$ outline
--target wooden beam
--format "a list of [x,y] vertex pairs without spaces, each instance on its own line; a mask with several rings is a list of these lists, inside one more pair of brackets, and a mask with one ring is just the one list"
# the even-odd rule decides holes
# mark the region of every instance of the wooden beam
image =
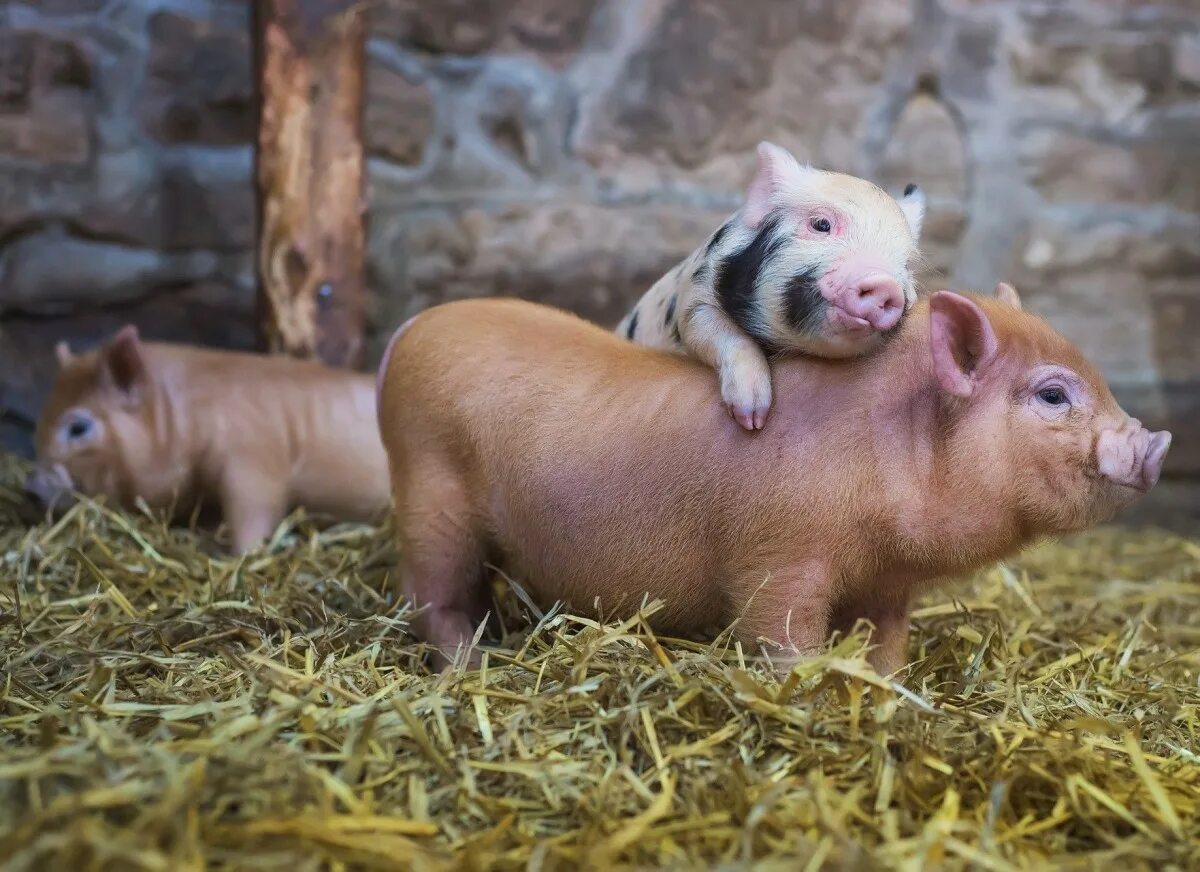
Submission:
[[362,109],[364,96],[365,15],[359,0],[255,0],[255,27],[260,115],[257,147],[259,324],[262,343],[271,352],[318,358],[335,365],[356,367],[362,363],[366,310],[364,265]]

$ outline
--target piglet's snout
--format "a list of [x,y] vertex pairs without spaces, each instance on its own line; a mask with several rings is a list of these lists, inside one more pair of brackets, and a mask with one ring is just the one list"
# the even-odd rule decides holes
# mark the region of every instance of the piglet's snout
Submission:
[[905,302],[903,289],[898,281],[886,273],[881,272],[868,275],[848,288],[842,305],[850,315],[866,320],[874,329],[882,332],[892,329],[900,320],[904,312]]
[[26,494],[48,509],[68,501],[72,490],[72,483],[70,477],[60,465],[52,466],[36,466],[26,479],[24,487]]
[[1137,419],[1129,418],[1121,429],[1104,430],[1097,441],[1097,462],[1099,472],[1115,483],[1147,492],[1157,483],[1171,440],[1171,434],[1166,431],[1152,432],[1143,427]]

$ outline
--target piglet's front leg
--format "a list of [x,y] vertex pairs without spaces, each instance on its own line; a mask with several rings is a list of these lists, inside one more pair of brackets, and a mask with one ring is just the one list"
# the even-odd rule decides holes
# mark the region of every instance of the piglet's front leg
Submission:
[[743,589],[748,591],[750,597],[737,624],[736,633],[743,643],[753,645],[762,640],[776,668],[784,672],[802,658],[819,654],[830,638],[830,600],[831,590],[827,567],[822,560],[810,560],[772,571],[763,578],[747,577]]
[[858,620],[865,619],[873,626],[869,642],[872,647],[866,658],[881,676],[890,676],[906,666],[908,662],[908,646],[910,619],[908,598],[893,600],[883,597],[878,599],[864,600],[839,609],[836,624],[844,632],[849,632]]
[[262,470],[236,466],[230,468],[223,478],[221,490],[221,504],[224,521],[229,526],[232,537],[232,549],[235,554],[244,554],[256,548],[273,533],[285,515],[287,506],[286,483],[282,476],[275,477]]
[[771,371],[766,357],[756,342],[736,325],[725,312],[713,305],[703,303],[696,306],[685,319],[681,332],[682,340],[692,353],[718,370],[722,397],[730,413],[743,428],[750,430],[763,429],[772,401]]
[[871,639],[875,646],[868,656],[868,660],[880,675],[890,676],[906,666],[908,661],[909,617],[906,613],[881,615],[878,619]]

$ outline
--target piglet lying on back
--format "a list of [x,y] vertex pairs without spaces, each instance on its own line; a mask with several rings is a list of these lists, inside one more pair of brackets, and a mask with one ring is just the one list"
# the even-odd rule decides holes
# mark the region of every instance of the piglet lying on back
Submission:
[[134,327],[126,327],[99,350],[75,356],[63,343],[56,349],[61,369],[38,423],[38,462],[26,488],[46,505],[61,502],[73,489],[129,508],[138,497],[155,509],[173,508],[184,516],[201,502],[219,505],[238,553],[252,548],[273,531],[290,507],[301,504],[315,513],[350,520],[368,520],[387,508],[386,463],[376,424],[374,386],[371,377],[292,359],[141,342]]
[[527,303],[499,300],[456,302],[424,312],[397,335],[381,370],[380,425],[389,460],[399,543],[399,582],[425,612],[417,630],[448,657],[466,639],[485,610],[484,561],[498,561],[544,601],[562,600],[588,611],[598,599],[608,616],[637,608],[644,595],[666,601],[653,623],[671,633],[693,633],[735,622],[741,640],[777,642],[793,655],[821,647],[831,631],[867,617],[875,626],[874,664],[887,673],[905,664],[909,603],[930,582],[998,560],[1041,534],[1077,530],[1107,518],[1155,485],[1171,436],[1149,432],[1120,409],[1100,375],[1073,346],[1038,318],[1019,310],[1015,292],[1003,285],[1000,299],[941,291],[917,305],[895,339],[873,356],[840,362],[793,358],[776,365],[777,405],[770,428],[751,435],[728,417],[703,364],[634,345],[565,313]]

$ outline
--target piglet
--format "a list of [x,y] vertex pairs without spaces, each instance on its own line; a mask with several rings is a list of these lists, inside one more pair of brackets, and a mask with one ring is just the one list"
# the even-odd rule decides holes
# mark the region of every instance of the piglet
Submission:
[[772,389],[768,357],[800,352],[830,359],[872,353],[896,327],[917,297],[912,269],[925,208],[924,193],[911,184],[897,200],[866,179],[801,165],[788,151],[765,141],[757,147],[758,166],[741,208],[718,228],[705,243],[653,285],[618,326],[617,332],[640,344],[684,352],[717,369],[722,396],[732,416],[747,429],[762,429],[771,405]]
[[385,456],[378,435],[372,377],[293,359],[143,342],[130,325],[97,350],[77,355],[61,342],[56,349],[60,371],[40,417],[37,432],[38,463],[27,481],[27,490],[47,506],[62,506],[74,490],[128,508],[139,498],[155,509],[171,509],[184,517],[200,504],[217,504],[231,530],[234,550],[245,553],[269,535],[292,506],[302,505],[314,513],[347,520],[368,520],[384,513],[389,503]]
[[398,583],[424,611],[417,631],[447,658],[470,637],[487,604],[484,561],[498,562],[540,598],[614,616],[634,610],[646,595],[666,602],[652,622],[661,631],[686,635],[734,623],[738,639],[783,646],[777,664],[823,646],[831,632],[867,618],[874,626],[872,662],[884,674],[905,665],[910,602],[932,582],[997,561],[1040,535],[1077,530],[1108,518],[1156,484],[1171,435],[1150,432],[1120,409],[1098,371],[1046,322],[1020,309],[1015,291],[1002,285],[999,298],[941,291],[918,303],[894,339],[874,355],[840,362],[794,357],[776,365],[777,405],[770,427],[751,434],[728,417],[704,366],[691,359],[638,346],[561,311],[512,300],[459,301],[423,312],[395,337],[380,372],[380,426],[389,461],[399,549]]

